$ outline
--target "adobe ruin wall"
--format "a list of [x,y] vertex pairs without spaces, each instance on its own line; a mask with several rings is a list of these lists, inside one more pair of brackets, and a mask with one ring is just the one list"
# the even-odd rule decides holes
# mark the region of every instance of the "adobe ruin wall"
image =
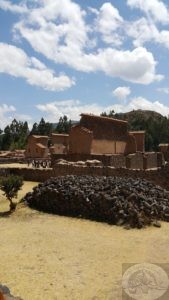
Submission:
[[112,140],[112,139],[119,140],[124,140],[127,135],[127,123],[126,121],[114,119],[106,117],[95,116],[93,115],[81,114],[80,126],[81,126],[88,129],[89,130],[93,131],[93,138],[97,140],[103,140],[101,139]]

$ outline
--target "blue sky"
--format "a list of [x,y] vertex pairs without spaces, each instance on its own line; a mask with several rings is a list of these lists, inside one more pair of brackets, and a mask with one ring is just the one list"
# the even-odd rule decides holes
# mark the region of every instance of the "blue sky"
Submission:
[[57,122],[60,116],[65,115],[74,120],[78,120],[81,112],[99,114],[103,111],[125,112],[135,109],[144,109],[155,110],[164,115],[169,116],[169,62],[168,58],[169,50],[169,6],[167,0],[130,0],[120,1],[114,0],[108,2],[99,0],[22,0],[14,1],[0,0],[0,128],[4,128],[14,117],[21,121],[28,120],[30,127],[35,121],[39,121],[42,116],[48,121]]

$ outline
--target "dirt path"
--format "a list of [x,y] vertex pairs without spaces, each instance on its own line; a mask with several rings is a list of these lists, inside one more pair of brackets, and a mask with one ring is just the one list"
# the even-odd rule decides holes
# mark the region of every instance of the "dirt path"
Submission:
[[139,231],[137,230],[126,231],[122,228],[94,222],[78,220],[74,219],[33,213],[28,209],[20,208],[15,215],[6,219],[1,219],[0,223],[1,227],[0,246],[0,273],[1,283],[5,284],[10,287],[13,294],[21,296],[24,299],[48,299],[91,299],[95,296],[100,296],[100,300],[106,298],[108,294],[113,294],[113,299],[121,299],[120,288],[122,267],[122,263],[149,262],[160,263],[165,262],[169,263],[169,252],[168,254],[169,241],[168,232],[169,228],[168,224],[164,223],[161,229],[151,228]]
[[[0,283],[8,286],[13,294],[21,297],[25,300],[57,299],[61,300],[67,299],[72,300],[79,299],[86,300],[90,299],[109,300],[107,299],[121,300],[121,292],[122,264],[125,263],[149,262],[154,263],[169,263],[169,223],[163,223],[161,229],[152,227],[144,230],[131,230],[127,231],[122,228],[101,223],[43,214],[24,207],[20,206],[15,214],[7,218],[0,218]],[[33,183],[27,183],[20,195],[33,186]]]

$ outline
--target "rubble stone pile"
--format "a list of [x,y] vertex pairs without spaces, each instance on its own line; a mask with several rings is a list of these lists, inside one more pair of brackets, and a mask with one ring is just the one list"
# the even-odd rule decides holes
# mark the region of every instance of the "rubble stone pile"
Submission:
[[100,221],[106,222],[110,224],[123,225],[127,228],[141,228],[152,224],[157,227],[160,227],[158,220],[162,220],[169,221],[169,191],[166,190],[149,182],[144,179],[140,179],[113,177],[106,177],[78,176],[70,175],[50,179],[34,188],[32,193],[28,193],[23,200],[31,207],[46,212],[61,215],[85,218]]

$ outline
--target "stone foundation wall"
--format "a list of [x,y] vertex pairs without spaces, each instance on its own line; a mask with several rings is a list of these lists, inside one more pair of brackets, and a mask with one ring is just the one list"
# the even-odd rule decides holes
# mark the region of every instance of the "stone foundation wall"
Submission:
[[55,167],[57,159],[64,159],[68,161],[79,161],[94,160],[98,160],[102,162],[104,166],[112,166],[116,168],[127,167],[125,168],[132,169],[144,169],[155,168],[163,166],[164,164],[163,154],[160,152],[148,152],[146,153],[142,152],[138,152],[136,153],[130,154],[126,156],[122,154],[116,154],[112,155],[112,154],[107,155],[91,154],[53,154],[52,157],[52,167]]
[[[15,175],[22,176],[24,180],[29,181],[39,182],[43,182],[49,179],[50,178],[55,176],[54,173],[53,169],[40,169],[22,168],[7,168],[8,172]],[[2,168],[1,167],[1,172],[0,173],[3,172],[2,170],[6,170]]]
[[144,178],[148,180],[169,190],[169,166],[164,167],[160,169],[152,170],[133,170],[124,168],[102,167],[94,167],[80,166],[64,165],[60,165],[52,169],[43,169],[11,168],[0,168],[0,175],[2,176],[6,173],[23,176],[24,180],[43,182],[47,180],[52,177],[62,176],[69,175],[83,175],[104,176],[116,176],[125,177],[140,178]]
[[[65,155],[59,154],[53,154],[51,159],[52,165],[52,167],[54,167],[56,162],[56,160],[60,159],[64,159],[65,160],[74,162],[78,161],[95,160],[95,159],[100,161],[102,162],[104,166],[111,166],[112,155],[108,155],[90,154],[84,154],[80,153],[82,154],[63,154]],[[117,166],[120,167],[121,167],[121,165]]]
[[112,166],[116,168],[125,168],[126,166],[126,157],[123,155],[118,154],[116,155],[112,155],[110,161],[110,166]]
[[143,158],[143,168],[146,169],[150,169],[156,167],[157,167],[157,153],[155,152],[149,152],[145,153],[145,154]]
[[[133,154],[129,154],[126,158],[126,168],[131,169],[142,169],[144,168],[143,163],[143,153],[139,152]],[[156,165],[153,167],[157,167],[157,162]]]

